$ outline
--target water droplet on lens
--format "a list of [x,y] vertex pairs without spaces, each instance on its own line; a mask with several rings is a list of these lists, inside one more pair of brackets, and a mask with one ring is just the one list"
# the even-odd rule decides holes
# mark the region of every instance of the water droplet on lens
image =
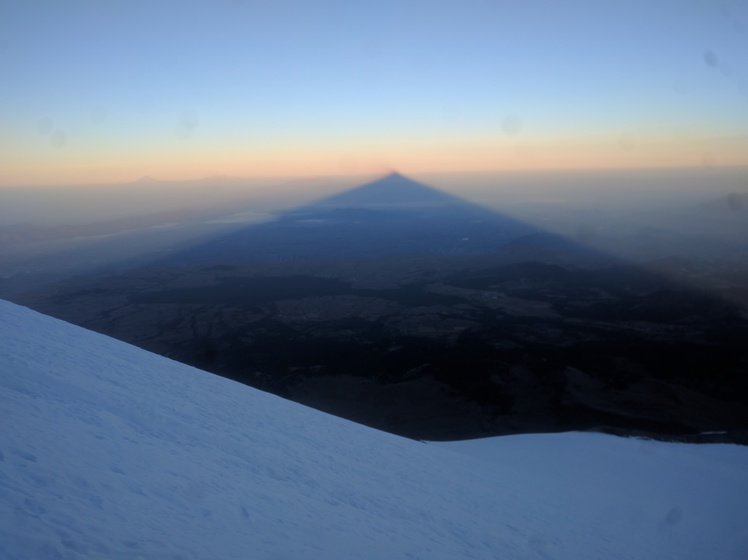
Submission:
[[184,139],[189,138],[194,132],[199,122],[199,119],[195,111],[188,110],[183,112],[177,124],[176,131],[177,136]]
[[66,145],[67,141],[67,137],[64,131],[56,130],[51,134],[50,139],[50,145],[55,148],[62,148]]
[[511,136],[515,136],[519,134],[522,128],[522,124],[520,118],[516,115],[508,115],[503,119],[502,124],[502,129],[504,133]]
[[719,69],[724,76],[728,78],[732,76],[732,68],[729,64],[722,61],[720,61],[719,65]]
[[717,66],[719,62],[716,54],[709,50],[704,52],[704,60],[707,65],[713,68]]

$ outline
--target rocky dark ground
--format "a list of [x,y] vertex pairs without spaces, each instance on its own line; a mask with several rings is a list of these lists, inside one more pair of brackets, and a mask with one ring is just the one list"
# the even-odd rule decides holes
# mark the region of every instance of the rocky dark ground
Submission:
[[291,212],[274,222],[235,231],[127,272],[75,278],[14,299],[38,310],[172,358],[364,424],[418,439],[455,439],[512,433],[585,429],[668,439],[744,442],[748,423],[748,320],[742,269],[685,259],[660,260],[645,267],[626,264],[575,243],[395,176],[310,207]]

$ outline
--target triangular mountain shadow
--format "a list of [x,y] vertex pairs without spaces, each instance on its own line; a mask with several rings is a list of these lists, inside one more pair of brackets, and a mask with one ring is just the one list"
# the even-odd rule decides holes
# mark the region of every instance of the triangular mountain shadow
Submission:
[[702,432],[720,432],[726,441],[738,441],[748,429],[748,396],[744,346],[748,336],[748,321],[739,309],[669,279],[593,251],[577,243],[395,174],[280,215],[274,222],[243,227],[128,273],[76,282],[43,299],[22,304],[181,361],[374,427],[418,439],[453,439],[522,432],[593,429],[660,437],[703,438]]
[[243,227],[172,255],[158,264],[187,266],[202,263],[299,260],[319,258],[341,258],[421,254],[438,255],[477,255],[491,253],[518,241],[526,250],[528,244],[542,246],[551,244],[554,252],[564,251],[590,255],[592,251],[572,241],[542,231],[534,226],[441,191],[394,172],[382,178],[350,190],[283,213],[271,222]]
[[357,207],[370,207],[416,206],[423,207],[456,204],[468,205],[464,200],[409,178],[399,173],[395,172],[372,182],[313,203],[312,206]]

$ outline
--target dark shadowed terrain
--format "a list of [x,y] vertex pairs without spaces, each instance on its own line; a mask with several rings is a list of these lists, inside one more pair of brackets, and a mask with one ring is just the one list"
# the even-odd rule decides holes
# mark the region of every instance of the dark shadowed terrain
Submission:
[[[220,231],[119,270],[76,277],[12,296],[22,304],[175,359],[369,425],[413,438],[452,439],[523,432],[592,429],[667,438],[742,441],[748,426],[748,317],[746,313],[748,268],[739,263],[688,258],[677,253],[633,266],[584,242],[596,232],[583,229],[573,240],[395,174],[279,215],[273,219]],[[742,213],[743,197],[716,198],[704,212]],[[673,235],[650,231],[652,238],[672,239]]]

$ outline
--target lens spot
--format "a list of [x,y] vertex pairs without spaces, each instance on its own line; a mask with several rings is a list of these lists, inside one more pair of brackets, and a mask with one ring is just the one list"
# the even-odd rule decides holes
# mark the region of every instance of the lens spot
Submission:
[[719,65],[719,69],[720,71],[725,77],[729,78],[732,76],[733,70],[732,72],[732,67],[727,63],[723,61],[720,61]]
[[142,100],[135,104],[135,109],[139,115],[147,115],[151,113],[153,108],[152,102],[147,100]]
[[192,136],[199,122],[199,119],[196,112],[188,110],[183,112],[177,124],[176,130],[176,134],[178,138],[186,139]]
[[666,523],[670,525],[674,525],[678,523],[682,520],[683,516],[683,510],[679,507],[675,507],[670,509],[666,515],[665,518]]
[[67,141],[67,136],[64,131],[56,130],[51,134],[50,139],[50,145],[54,148],[62,148],[66,145]]
[[517,115],[508,115],[503,119],[502,124],[502,129],[504,133],[510,136],[515,136],[519,134],[522,127],[522,123],[520,119]]
[[727,200],[728,206],[732,211],[737,212],[741,210],[743,203],[743,198],[741,198],[740,193],[733,192],[728,194]]
[[671,528],[678,524],[682,521],[683,517],[683,512],[682,508],[678,507],[672,507],[665,515],[658,524],[658,529],[661,533],[667,531]]
[[738,84],[738,88],[741,93],[745,96],[748,97],[748,82],[744,81],[740,81]]
[[717,55],[711,50],[706,50],[703,55],[704,61],[709,67],[715,68],[718,66],[719,62]]

